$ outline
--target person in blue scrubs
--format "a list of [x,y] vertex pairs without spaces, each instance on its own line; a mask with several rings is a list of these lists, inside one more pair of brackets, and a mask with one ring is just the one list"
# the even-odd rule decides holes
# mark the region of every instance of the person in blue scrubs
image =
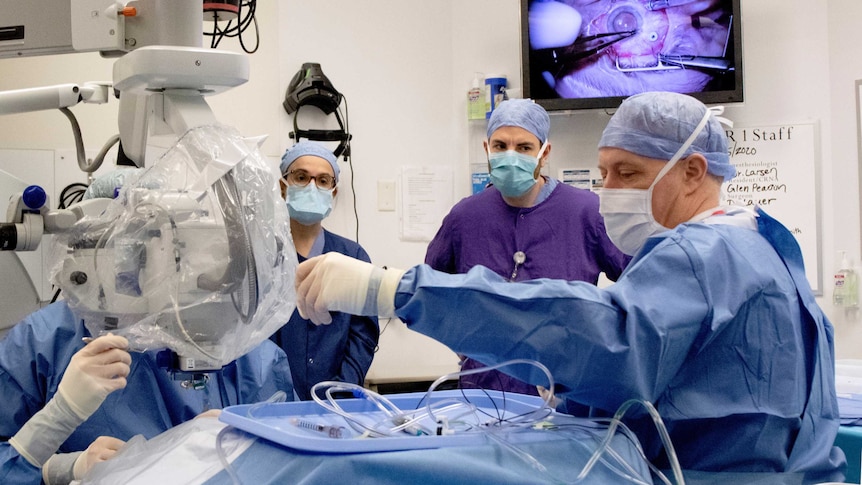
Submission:
[[[82,321],[75,316],[64,301],[59,301],[33,313],[16,325],[0,343],[0,394],[4,401],[0,411],[0,483],[39,484],[44,476],[47,483],[67,483],[73,478],[80,478],[84,470],[83,461],[101,461],[115,452],[119,445],[136,435],[151,438],[208,410],[264,401],[279,391],[294,395],[286,354],[267,339],[250,352],[219,370],[207,374],[206,381],[195,388],[181,379],[176,379],[156,360],[158,351],[128,352],[118,347],[126,357],[125,384],[102,396],[88,415],[74,417],[64,431],[54,424],[40,425],[35,429],[50,441],[55,434],[54,449],[37,461],[49,460],[49,464],[41,469],[21,455],[38,455],[34,451],[21,453],[22,448],[45,449],[39,445],[14,447],[8,441],[29,423],[37,423],[39,412],[65,401],[58,392],[75,356],[105,337],[86,345],[82,339],[91,335]],[[79,456],[99,438],[106,436],[114,438],[105,457],[97,458],[95,449],[83,456],[77,466],[78,476],[70,475]]]
[[[726,135],[714,111],[690,96],[655,91],[626,98],[609,122],[599,142],[599,166],[604,182],[599,204],[610,239],[633,259],[616,283],[603,290],[587,283],[545,279],[513,284],[480,266],[463,275],[443,274],[423,265],[405,271],[379,268],[347,258],[326,255],[303,263],[297,270],[298,310],[316,323],[326,324],[331,310],[399,317],[411,328],[488,365],[516,358],[534,359],[549,367],[557,383],[557,394],[592,407],[595,414],[611,414],[630,398],[652,402],[662,416],[682,468],[712,472],[792,472],[802,474],[804,483],[842,480],[846,459],[834,443],[839,423],[834,381],[833,327],[817,304],[805,277],[801,251],[791,232],[761,209],[720,206],[721,183],[736,173],[729,161]],[[660,467],[668,467],[665,451],[652,422],[643,414],[623,418],[640,436],[647,458]],[[536,372],[514,370],[521,379],[539,385],[544,378]]]
[[[363,385],[379,340],[378,318],[340,313],[333,315],[333,324],[327,327],[318,327],[294,311],[289,321],[269,338],[287,353],[297,396],[302,400],[311,400],[311,387],[322,381],[337,381]],[[286,151],[282,158],[280,169],[282,174],[281,189],[287,201],[291,232],[299,261],[330,252],[336,252],[370,263],[369,255],[358,243],[330,232],[322,227],[322,221],[330,214],[337,187],[339,172],[336,156],[323,145],[310,141],[300,141]]]

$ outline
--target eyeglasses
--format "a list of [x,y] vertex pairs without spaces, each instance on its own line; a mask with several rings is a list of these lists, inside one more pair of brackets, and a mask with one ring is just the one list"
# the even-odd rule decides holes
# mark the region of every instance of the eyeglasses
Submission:
[[294,170],[286,173],[286,179],[290,185],[307,186],[313,179],[318,188],[329,190],[333,189],[336,184],[335,178],[333,176],[326,174],[322,174],[315,176],[310,175],[306,170]]

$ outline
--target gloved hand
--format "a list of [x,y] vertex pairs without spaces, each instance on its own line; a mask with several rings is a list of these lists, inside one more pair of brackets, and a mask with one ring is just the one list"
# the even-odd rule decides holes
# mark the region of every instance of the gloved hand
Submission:
[[66,485],[75,480],[81,480],[95,464],[109,459],[114,456],[125,443],[123,440],[108,436],[100,436],[83,452],[55,454],[42,466],[42,477],[46,485]]
[[57,394],[16,433],[9,441],[19,454],[36,467],[41,467],[56,452],[59,447],[73,432],[83,422],[98,408],[110,392],[125,387],[126,379],[130,371],[131,357],[126,350],[129,342],[123,337],[109,334],[94,340],[74,355],[59,385]]
[[546,388],[538,384],[536,387],[539,395],[541,398],[548,402],[549,406],[553,408],[557,408],[562,402],[559,398],[556,397],[553,391]]
[[355,315],[374,316],[385,318],[394,316],[394,298],[396,289],[405,271],[398,269],[384,269],[362,261],[335,252],[331,252],[308,260],[299,265],[296,273],[297,307],[301,316],[310,320],[317,325],[332,323],[329,311],[339,311]]
[[58,393],[62,395],[70,406],[83,421],[96,411],[109,393],[126,386],[126,378],[130,372],[131,357],[127,351],[128,341],[124,337],[110,334],[94,340],[73,356],[58,387]]

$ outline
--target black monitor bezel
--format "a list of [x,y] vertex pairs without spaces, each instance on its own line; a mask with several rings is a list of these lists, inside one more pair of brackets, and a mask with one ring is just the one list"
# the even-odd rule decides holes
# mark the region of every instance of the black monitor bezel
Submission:
[[[522,91],[525,98],[530,98],[549,111],[572,111],[596,109],[609,109],[618,107],[627,96],[612,96],[593,98],[561,98],[548,87],[531,86],[529,29],[528,12],[529,4],[536,0],[520,0],[521,70]],[[719,90],[685,93],[708,105],[742,103],[744,99],[742,36],[740,5],[740,0],[730,0],[732,11],[732,44],[728,47],[733,50],[734,66],[734,89],[728,90]],[[552,92],[552,97],[546,94]]]

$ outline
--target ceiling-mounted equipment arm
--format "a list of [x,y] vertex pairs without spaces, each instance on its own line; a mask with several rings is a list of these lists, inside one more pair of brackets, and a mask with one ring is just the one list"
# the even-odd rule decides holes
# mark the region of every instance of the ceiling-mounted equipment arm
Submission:
[[157,135],[173,134],[179,137],[192,127],[216,123],[215,117],[203,96],[219,93],[246,82],[249,77],[249,64],[247,55],[232,52],[186,47],[152,46],[138,49],[127,54],[115,62],[113,72],[113,85],[120,98],[119,123],[121,141],[125,154],[139,166],[144,166],[147,139],[150,134]]
[[0,92],[0,115],[30,112],[44,110],[68,108],[81,102],[102,104],[108,101],[110,83],[87,83],[83,85],[69,83],[59,85],[4,91]]

